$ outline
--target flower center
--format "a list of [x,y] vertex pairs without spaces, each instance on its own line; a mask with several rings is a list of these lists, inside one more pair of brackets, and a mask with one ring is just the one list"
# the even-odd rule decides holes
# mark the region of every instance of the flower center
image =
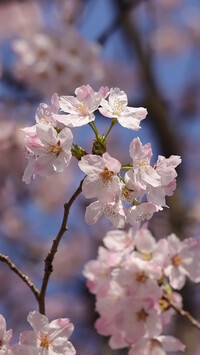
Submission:
[[143,259],[143,260],[147,260],[148,261],[152,259],[152,254],[150,253],[141,253],[141,255]]
[[115,172],[108,170],[109,169],[105,167],[103,171],[103,172],[100,173],[100,177],[101,177],[104,183],[108,183],[107,182],[112,180],[112,175],[113,177],[114,173]]
[[137,312],[137,315],[138,321],[146,321],[147,316],[148,318],[148,314],[144,309],[143,307],[141,310]]
[[160,342],[156,339],[151,339],[150,342],[150,348],[151,350],[158,349],[162,349],[162,346]]
[[120,116],[120,115],[123,110],[123,108],[124,104],[118,100],[115,100],[112,111],[113,116]]
[[141,283],[145,283],[148,278],[144,272],[143,271],[136,274],[136,281],[140,282]]
[[0,349],[1,349],[3,345],[3,342],[0,338]]
[[62,150],[62,148],[60,144],[60,141],[58,141],[58,143],[54,145],[51,145],[47,152],[51,154],[55,154],[54,155],[58,156]]
[[146,170],[145,171],[149,168],[150,164],[149,163],[149,159],[147,158],[145,159],[141,159],[139,162],[139,168]]
[[89,115],[89,111],[87,106],[83,103],[80,103],[77,108],[77,111],[83,116],[88,116]]
[[48,350],[50,343],[50,341],[47,335],[42,335],[41,340],[40,346]]
[[174,266],[178,266],[182,264],[182,260],[180,256],[181,255],[176,254],[173,258],[172,256],[172,259],[171,259]]

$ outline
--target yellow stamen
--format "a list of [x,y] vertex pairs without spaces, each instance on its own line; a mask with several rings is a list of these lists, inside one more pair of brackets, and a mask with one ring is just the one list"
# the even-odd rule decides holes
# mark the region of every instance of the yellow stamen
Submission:
[[148,158],[144,159],[143,159],[139,161],[139,167],[144,169],[145,170],[146,170],[150,167],[149,160]]
[[114,105],[112,112],[113,116],[119,116],[121,113],[123,109],[124,104],[118,100],[115,100]]
[[60,141],[58,141],[58,143],[54,145],[51,145],[47,152],[51,154],[55,154],[54,155],[58,156],[62,150],[62,148],[60,144]]
[[43,335],[41,338],[41,341],[40,346],[48,350],[50,343],[50,341],[47,335]]
[[89,114],[88,108],[84,103],[80,103],[77,108],[77,111],[83,116],[88,116]]
[[152,254],[150,253],[141,253],[141,255],[143,259],[148,261],[152,259]]
[[181,255],[176,254],[173,258],[172,256],[172,259],[171,259],[174,266],[178,266],[182,264],[182,260],[180,256]]
[[115,172],[108,170],[109,169],[105,167],[103,172],[100,173],[100,177],[102,178],[104,183],[105,183],[112,180],[112,175],[113,177],[114,173]]

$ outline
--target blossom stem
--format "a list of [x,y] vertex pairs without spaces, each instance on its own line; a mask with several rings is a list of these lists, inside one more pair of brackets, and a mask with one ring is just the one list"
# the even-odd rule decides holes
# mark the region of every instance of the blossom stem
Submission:
[[113,127],[117,122],[118,121],[114,118],[112,121],[110,126],[105,136],[105,139],[107,137]]
[[84,179],[80,182],[79,186],[67,203],[64,204],[64,212],[61,226],[56,237],[53,241],[50,251],[49,251],[45,260],[45,264],[44,273],[41,289],[39,297],[39,310],[41,314],[45,314],[45,297],[48,284],[50,276],[53,271],[53,261],[56,253],[58,249],[59,244],[66,230],[67,231],[68,230],[67,223],[70,209],[72,205],[81,192],[82,190],[82,184]]
[[200,330],[200,322],[199,322],[188,312],[180,308],[179,307],[170,296],[168,296],[165,292],[164,297],[172,308],[178,313],[182,316],[186,318],[191,324],[199,330]]
[[94,121],[92,122],[95,130],[98,136],[99,136],[98,130]]
[[129,165],[125,165],[127,166],[123,166],[122,165],[121,170],[129,170],[133,169],[133,167]]
[[88,123],[92,129],[95,134],[95,135],[98,140],[99,135],[97,130],[96,125],[94,126],[91,122],[89,123]]
[[14,273],[16,273],[24,282],[31,290],[35,297],[38,303],[39,303],[39,299],[40,293],[39,291],[34,284],[29,278],[27,275],[23,274],[21,270],[12,262],[8,256],[1,254],[0,255],[0,259],[1,261],[6,263]]
[[117,174],[121,182],[123,182],[125,185],[125,180],[119,175],[121,174]]

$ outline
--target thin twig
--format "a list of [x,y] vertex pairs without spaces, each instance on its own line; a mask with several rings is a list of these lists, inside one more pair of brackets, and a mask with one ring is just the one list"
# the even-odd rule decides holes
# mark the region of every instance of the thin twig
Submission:
[[66,230],[68,229],[67,224],[68,217],[70,209],[73,203],[80,193],[81,193],[83,180],[82,179],[79,186],[68,202],[64,204],[64,211],[62,223],[59,231],[56,237],[53,241],[52,246],[45,260],[45,264],[44,275],[41,288],[39,300],[39,310],[41,314],[45,314],[45,297],[48,283],[50,276],[53,271],[53,263],[54,257],[56,253],[60,242]]
[[19,268],[12,262],[8,256],[1,254],[0,255],[0,259],[1,261],[6,263],[10,268],[10,269],[18,275],[31,290],[35,297],[38,303],[39,303],[39,299],[40,293],[38,289],[36,287],[32,281],[31,283],[31,281],[27,275],[23,274]]
[[182,316],[186,318],[191,324],[199,330],[200,330],[200,323],[188,312],[180,308],[173,299],[172,299],[166,295],[164,297],[172,308],[178,313]]

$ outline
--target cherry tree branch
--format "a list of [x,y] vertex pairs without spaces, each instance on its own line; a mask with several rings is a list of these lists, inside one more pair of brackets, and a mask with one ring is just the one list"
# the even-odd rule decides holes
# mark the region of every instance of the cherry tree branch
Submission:
[[34,284],[29,278],[27,275],[23,274],[21,270],[12,262],[8,256],[1,254],[0,255],[0,259],[1,261],[6,263],[12,271],[18,275],[31,290],[35,297],[38,303],[39,303],[39,299],[40,293],[39,291]]
[[172,298],[166,295],[164,295],[164,297],[167,301],[170,306],[179,314],[184,317],[195,327],[199,330],[200,330],[200,322],[199,322],[188,312],[180,308]]
[[56,237],[53,241],[51,248],[45,260],[44,276],[43,278],[39,299],[39,310],[41,314],[45,314],[45,297],[48,284],[50,276],[53,271],[53,261],[56,253],[58,249],[59,244],[65,232],[68,229],[67,224],[70,209],[73,203],[82,191],[82,185],[83,181],[82,179],[79,186],[72,196],[68,202],[64,204],[64,212],[61,226],[59,231]]

